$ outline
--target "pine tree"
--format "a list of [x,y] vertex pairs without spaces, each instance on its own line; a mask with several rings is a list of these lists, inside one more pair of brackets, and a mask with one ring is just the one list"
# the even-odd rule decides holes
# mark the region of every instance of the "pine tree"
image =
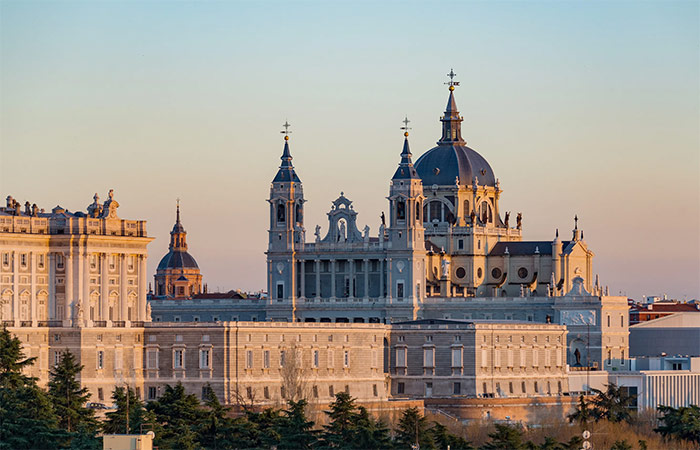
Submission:
[[528,447],[523,441],[523,433],[521,429],[513,426],[499,424],[495,424],[496,430],[492,433],[488,433],[491,440],[483,446],[481,448],[485,450],[515,450],[524,449]]
[[174,448],[188,450],[202,448],[197,441],[197,435],[195,431],[205,417],[205,413],[200,407],[200,403],[196,396],[186,393],[183,385],[179,383],[175,386],[166,385],[164,394],[156,401],[150,402],[147,406],[148,411],[153,412],[157,421],[162,427],[160,433],[156,432],[156,441],[153,445],[163,448]]
[[288,401],[288,409],[283,411],[283,415],[279,419],[277,428],[280,436],[280,441],[277,448],[281,450],[308,450],[312,448],[316,442],[316,432],[312,429],[315,422],[307,420],[305,413],[307,403],[304,399],[297,401]]
[[448,431],[447,427],[437,422],[434,422],[430,430],[437,448],[442,449],[450,448],[452,450],[473,450],[474,448],[468,441],[461,437],[451,433]]
[[36,358],[25,358],[21,347],[21,342],[4,327],[0,333],[0,450],[15,450],[45,448],[55,448],[60,442],[64,442],[71,436],[58,428],[58,421],[52,405],[45,392],[38,388],[36,379],[22,374],[22,370],[33,364]]
[[[119,386],[114,389],[111,397],[117,408],[116,411],[108,412],[105,420],[102,426],[103,430],[106,434],[138,434],[144,429],[151,430],[156,432],[157,426],[154,414],[146,410],[142,401],[136,395],[133,389]],[[128,417],[128,428],[127,425],[127,415]]]
[[59,426],[69,432],[76,431],[82,424],[84,430],[91,429],[96,432],[97,424],[93,410],[84,407],[90,396],[88,389],[82,387],[77,377],[84,366],[77,364],[74,355],[69,351],[62,353],[59,363],[50,372],[50,380],[48,384],[48,395],[59,418]]
[[321,448],[331,448],[348,449],[353,447],[354,422],[357,408],[355,404],[355,400],[346,392],[340,392],[336,394],[335,401],[329,405],[330,410],[325,412],[329,419],[329,423],[323,427],[324,431],[322,434]]
[[22,349],[21,341],[15,337],[3,326],[0,336],[0,387],[15,388],[28,385],[37,380],[23,374],[21,370],[34,364],[36,357],[25,359]]
[[398,427],[396,431],[396,442],[401,445],[409,447],[419,443],[421,450],[431,449],[435,449],[435,445],[432,434],[428,428],[427,419],[419,413],[418,408],[412,407],[403,411],[402,416],[399,421]]
[[393,447],[389,428],[382,420],[374,419],[364,407],[360,406],[356,415],[355,420],[353,444],[354,448],[363,449],[368,449],[387,450]]

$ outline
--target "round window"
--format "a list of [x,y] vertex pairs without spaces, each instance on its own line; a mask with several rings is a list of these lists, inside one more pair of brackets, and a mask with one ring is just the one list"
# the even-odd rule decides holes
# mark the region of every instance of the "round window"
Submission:
[[491,273],[492,277],[497,279],[501,277],[502,273],[501,269],[499,268],[494,268]]
[[456,269],[456,276],[461,279],[465,277],[466,273],[465,269],[462,267],[460,267]]
[[523,279],[527,277],[528,275],[528,271],[526,268],[522,267],[518,269],[518,274],[521,279]]
[[481,278],[483,274],[483,272],[482,268],[478,268],[477,273],[477,278]]

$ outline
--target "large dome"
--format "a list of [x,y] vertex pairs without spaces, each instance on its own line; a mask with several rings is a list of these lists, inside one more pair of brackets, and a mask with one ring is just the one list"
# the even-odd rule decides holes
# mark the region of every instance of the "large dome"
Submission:
[[194,258],[186,251],[179,251],[171,249],[161,260],[156,270],[177,269],[198,269],[198,266]]
[[478,185],[495,186],[496,180],[494,173],[487,161],[479,153],[464,145],[457,145],[443,144],[430,149],[417,160],[415,167],[422,181],[424,187],[429,187],[433,185],[443,186],[450,185],[455,185],[455,180],[459,177],[459,184],[467,186],[472,184],[474,177],[478,178]]

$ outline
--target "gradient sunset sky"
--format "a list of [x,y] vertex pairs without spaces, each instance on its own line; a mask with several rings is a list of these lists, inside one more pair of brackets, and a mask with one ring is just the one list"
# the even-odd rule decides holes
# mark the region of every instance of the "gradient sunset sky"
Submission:
[[342,190],[354,203],[360,230],[367,223],[375,236],[402,145],[401,121],[406,114],[412,122],[410,141],[415,160],[440,138],[439,118],[447,103],[446,75],[453,67],[461,84],[455,91],[467,144],[485,156],[502,184],[501,211],[522,212],[525,240],[553,239],[556,227],[568,239],[575,214],[595,255],[594,270],[613,294],[624,293],[634,298],[664,294],[681,299],[700,298],[700,133],[699,2],[555,2],[67,2],[1,1],[0,6],[0,197],[10,195],[49,210],[58,204],[72,211],[86,209],[96,191],[104,199],[113,187],[121,218],[148,220],[150,276],[166,250],[179,196],[191,253],[198,262],[210,290],[264,290],[269,184],[277,169],[283,144],[281,126],[288,118],[293,130],[290,143],[296,169],[305,186],[307,240],[312,240],[316,223],[327,229],[326,211]]

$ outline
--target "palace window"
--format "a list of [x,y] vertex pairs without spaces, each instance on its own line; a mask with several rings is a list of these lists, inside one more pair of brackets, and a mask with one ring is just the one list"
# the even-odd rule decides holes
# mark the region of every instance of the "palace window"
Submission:
[[427,368],[433,368],[434,366],[434,357],[435,349],[431,347],[429,348],[425,348],[423,352],[424,353],[424,357],[423,366]]
[[405,220],[406,216],[406,205],[405,201],[401,200],[399,200],[396,205],[397,213],[397,220]]
[[184,350],[180,349],[176,350],[174,350],[173,355],[173,368],[178,369],[183,369],[184,367]]
[[200,369],[206,369],[210,368],[210,350],[208,349],[201,349],[200,352]]
[[453,348],[452,351],[452,367],[455,368],[461,368],[462,366],[462,349],[461,347],[459,348]]
[[101,350],[97,352],[97,357],[96,368],[99,369],[103,369],[104,367],[104,351],[101,351]]
[[347,351],[344,351],[344,367],[347,368],[349,367],[350,362],[349,355],[349,351],[345,350]]
[[253,351],[251,350],[247,350],[246,353],[246,368],[249,369],[253,368]]
[[267,369],[270,367],[270,354],[269,350],[265,350],[263,353],[263,366],[266,370]]
[[20,263],[21,267],[26,268],[27,266],[27,255],[23,253],[23,254],[20,255]]

